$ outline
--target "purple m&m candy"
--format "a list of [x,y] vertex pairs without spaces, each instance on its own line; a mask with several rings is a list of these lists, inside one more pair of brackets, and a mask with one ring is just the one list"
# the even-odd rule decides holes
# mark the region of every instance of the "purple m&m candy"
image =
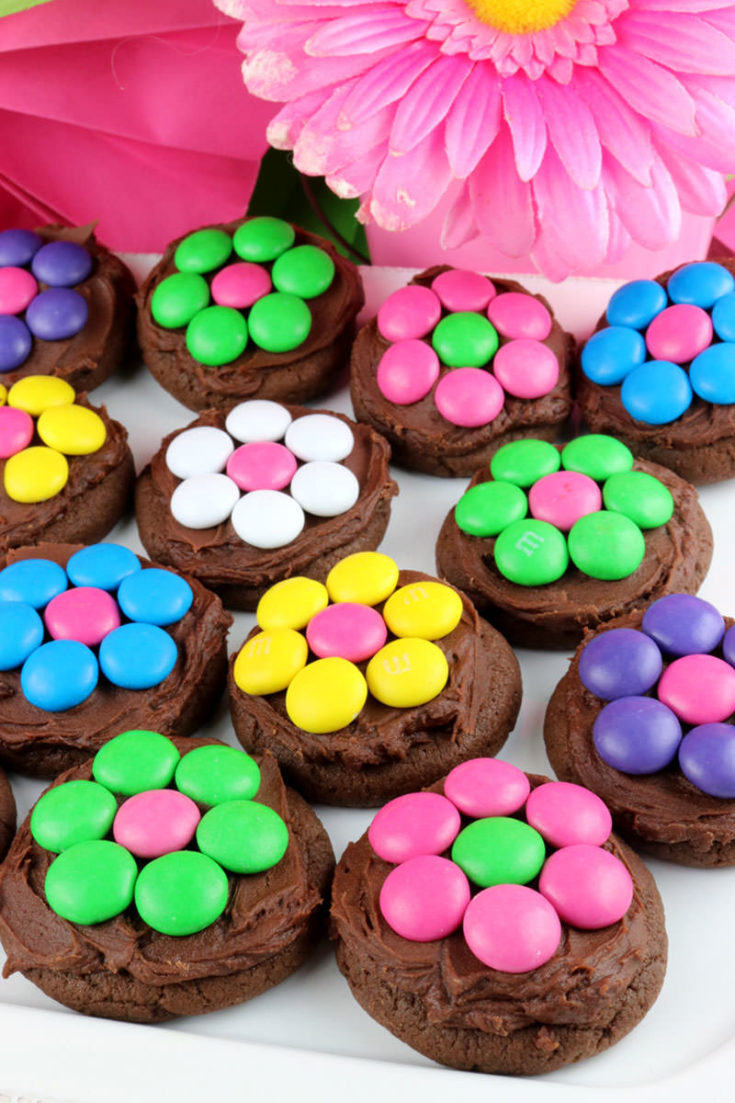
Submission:
[[12,266],[23,267],[29,263],[34,255],[40,248],[43,240],[34,231],[23,229],[8,229],[0,233],[0,267]]
[[735,666],[735,626],[731,626],[725,634],[722,645],[723,655],[725,659],[730,665]]
[[85,326],[88,316],[88,306],[86,300],[77,292],[67,288],[53,287],[40,293],[30,304],[26,312],[26,321],[33,335],[44,340],[62,340],[74,336]]
[[1,315],[0,320],[0,372],[5,372],[13,370],[23,364],[30,353],[32,346],[32,336],[23,320],[13,315]]
[[724,619],[714,606],[700,598],[686,594],[671,594],[659,599],[650,606],[643,617],[642,628],[665,652],[678,656],[709,653],[721,642],[725,629]]
[[51,287],[71,287],[85,280],[92,270],[92,258],[87,249],[77,243],[69,241],[54,241],[43,245],[33,257],[32,270],[35,278]]
[[682,741],[679,751],[679,764],[685,776],[701,790],[709,795],[725,799],[735,798],[735,727],[729,724],[716,722],[701,725],[691,729]]
[[661,674],[662,666],[662,656],[655,642],[643,633],[632,629],[616,628],[594,637],[584,648],[579,658],[579,675],[584,685],[589,691],[606,700],[642,695],[653,686]]
[[635,775],[654,773],[666,767],[674,758],[682,738],[681,724],[673,711],[655,697],[631,696],[612,701],[603,708],[594,722],[593,740],[598,753],[605,763],[622,772]]

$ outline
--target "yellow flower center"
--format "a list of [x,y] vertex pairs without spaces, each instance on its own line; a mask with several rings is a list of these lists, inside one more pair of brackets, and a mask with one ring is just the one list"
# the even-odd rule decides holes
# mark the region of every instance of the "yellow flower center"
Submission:
[[535,32],[550,28],[569,15],[576,4],[576,0],[466,0],[480,20],[501,31],[508,33],[521,34]]

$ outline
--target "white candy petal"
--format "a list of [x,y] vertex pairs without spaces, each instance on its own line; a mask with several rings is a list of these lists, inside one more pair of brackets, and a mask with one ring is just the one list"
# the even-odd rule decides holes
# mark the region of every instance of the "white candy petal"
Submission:
[[292,542],[301,532],[305,523],[304,513],[300,505],[289,495],[279,491],[269,490],[257,490],[244,495],[234,508],[231,520],[237,535],[244,541],[258,548],[271,549],[284,546]]
[[286,432],[285,439],[286,446],[300,459],[306,461],[340,461],[349,455],[355,445],[352,431],[348,425],[338,418],[323,414],[304,415],[293,421]]
[[223,470],[235,446],[230,436],[222,430],[212,426],[200,426],[185,430],[172,439],[166,451],[166,463],[170,471],[179,478],[184,479],[194,476],[219,472]]
[[236,484],[228,476],[220,474],[204,474],[194,476],[183,481],[172,494],[170,504],[171,513],[178,523],[192,529],[204,529],[224,523],[229,517],[240,497],[240,491]]
[[304,510],[316,516],[329,517],[343,513],[352,508],[358,499],[360,491],[359,483],[354,473],[342,464],[319,461],[305,464],[298,469],[291,482],[291,493]]
[[293,418],[288,410],[279,403],[267,400],[250,400],[241,403],[234,407],[227,416],[225,424],[228,432],[237,440],[244,443],[264,441],[281,441]]

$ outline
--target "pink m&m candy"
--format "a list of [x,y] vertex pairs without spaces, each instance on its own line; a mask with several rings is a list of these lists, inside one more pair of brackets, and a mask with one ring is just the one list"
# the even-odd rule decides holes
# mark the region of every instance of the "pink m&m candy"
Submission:
[[496,294],[495,287],[488,278],[476,272],[458,269],[450,269],[441,273],[432,281],[431,288],[439,297],[444,307],[449,311],[460,311],[479,312],[483,311]]
[[708,313],[701,307],[689,304],[676,304],[666,308],[653,319],[646,332],[646,345],[652,358],[682,364],[690,361],[711,344],[713,333],[712,321]]
[[441,316],[441,304],[439,298],[431,289],[417,285],[408,285],[392,293],[379,308],[377,319],[378,330],[386,340],[395,341],[424,337],[434,328]]
[[579,518],[602,509],[602,496],[598,484],[588,476],[577,472],[561,470],[542,477],[534,484],[529,493],[529,505],[531,513],[534,518],[548,522],[563,531],[569,531]]
[[249,262],[242,262],[230,265],[220,270],[215,276],[211,284],[212,298],[216,304],[239,309],[246,308],[271,291],[271,277],[267,270],[256,264]]
[[34,423],[29,414],[23,410],[14,407],[2,406],[0,410],[0,459],[6,459],[24,449],[31,442],[34,432]]
[[368,836],[371,845],[380,858],[394,863],[401,862],[423,855],[438,855],[453,843],[461,827],[460,815],[451,801],[437,793],[419,792],[398,797],[390,801],[377,813],[370,826]]
[[398,341],[391,345],[382,356],[377,369],[377,381],[379,389],[386,399],[398,405],[408,405],[419,401],[427,395],[438,378],[440,369],[439,359],[433,348],[425,342],[417,339]]
[[591,846],[599,846],[607,840],[612,829],[612,818],[607,806],[596,794],[582,786],[564,782],[549,782],[539,786],[531,792],[526,807],[526,821],[539,832],[548,843],[555,847],[566,847],[576,844],[587,844]]
[[161,789],[142,792],[127,799],[119,808],[113,823],[113,835],[116,842],[138,857],[151,859],[186,847],[193,837],[201,817],[196,803],[190,798],[175,790]]
[[245,444],[237,448],[228,459],[226,467],[226,475],[233,480],[239,488],[246,491],[261,490],[280,490],[289,485],[298,467],[296,458],[290,450],[280,443],[264,441]]
[[74,640],[89,647],[97,646],[112,631],[120,626],[120,615],[117,603],[109,593],[96,587],[76,587],[60,593],[49,602],[44,613],[44,621],[49,632],[53,639]]
[[548,394],[557,384],[559,373],[559,365],[556,357],[549,347],[536,340],[523,338],[516,340],[512,340],[498,349],[493,362],[493,369],[497,378],[507,392],[513,396],[525,399],[534,399]]
[[0,269],[0,315],[7,315],[18,314],[25,310],[38,291],[37,283],[31,273],[20,267],[8,266]]
[[502,388],[492,374],[482,369],[467,367],[452,370],[442,377],[436,387],[435,394],[435,402],[439,411],[446,420],[457,426],[472,428],[487,424],[493,420],[503,407],[505,397]]
[[727,662],[714,656],[705,654],[695,654],[682,657],[671,663],[663,673],[658,686],[658,697],[665,704],[681,719],[690,724],[696,725],[724,721],[735,711],[735,670]]
[[540,892],[554,907],[563,921],[582,929],[596,929],[606,927],[622,918],[630,906],[633,895],[633,883],[628,869],[615,855],[596,846],[575,845],[562,848],[551,855],[542,869],[539,882]]
[[503,884],[484,889],[472,899],[464,914],[463,931],[467,944],[478,959],[491,968],[508,973],[520,973],[529,971],[545,963],[555,954],[561,938],[561,923],[553,906],[539,893],[525,886],[512,884]]
[[311,618],[306,630],[307,641],[312,651],[320,658],[336,656],[358,663],[369,659],[386,643],[387,629],[384,619],[377,610],[362,604],[345,602],[330,605]]
[[501,335],[510,338],[525,338],[543,341],[549,336],[552,328],[552,320],[549,311],[540,301],[526,294],[515,292],[500,294],[491,302],[487,312],[488,318]]
[[391,928],[402,937],[412,941],[425,942],[443,938],[458,929],[470,899],[469,882],[460,868],[448,859],[432,855],[424,855],[407,861],[390,871],[383,884],[379,900],[381,913]]
[[530,784],[524,772],[510,764],[494,758],[478,758],[460,764],[451,770],[444,781],[444,793],[460,811],[469,816],[480,818],[495,816],[509,816],[520,809],[529,795]]

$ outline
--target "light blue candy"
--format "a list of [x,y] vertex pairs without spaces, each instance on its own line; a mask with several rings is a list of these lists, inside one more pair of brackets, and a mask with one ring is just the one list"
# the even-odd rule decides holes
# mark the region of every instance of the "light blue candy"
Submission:
[[118,591],[118,602],[124,614],[132,621],[163,626],[171,624],[181,619],[188,612],[193,600],[193,591],[186,581],[172,572],[157,568],[150,568],[134,574],[123,580]]
[[67,574],[72,583],[77,586],[95,587],[111,592],[115,591],[125,578],[141,570],[140,560],[129,548],[113,543],[99,543],[83,548],[72,556],[67,563]]
[[658,425],[672,422],[688,409],[692,400],[692,388],[686,372],[679,366],[669,361],[652,360],[630,372],[623,382],[621,390],[621,400],[627,412],[636,420],[649,424]]
[[67,577],[63,568],[53,561],[41,559],[26,559],[11,564],[0,572],[0,601],[15,601],[27,603],[35,609],[43,608],[51,599],[67,589]]
[[0,671],[6,671],[21,666],[32,652],[42,644],[44,636],[44,625],[42,619],[33,607],[25,602],[0,602]]
[[705,261],[688,264],[677,270],[669,279],[667,287],[668,294],[673,303],[680,303],[692,304],[708,310],[719,298],[735,289],[735,280],[730,272],[720,264]]
[[690,382],[695,393],[704,400],[717,404],[735,404],[735,343],[724,342],[710,346],[698,355],[692,362],[689,369]]
[[593,334],[583,349],[581,359],[582,367],[585,374],[592,382],[607,386],[620,384],[633,369],[644,362],[646,357],[646,348],[644,338],[636,329],[620,326],[611,326]]
[[105,637],[100,646],[99,657],[101,669],[109,681],[122,688],[138,690],[151,688],[161,683],[175,667],[178,652],[175,641],[161,628],[151,624],[131,623],[115,629]]
[[722,341],[735,341],[735,292],[730,292],[717,300],[712,311],[712,320],[714,331]]
[[99,673],[98,663],[93,652],[85,644],[70,640],[54,640],[37,648],[26,660],[21,671],[21,686],[26,699],[32,704],[46,711],[56,712],[72,708],[86,700],[96,687]]
[[637,330],[645,329],[650,323],[668,304],[667,294],[662,285],[652,280],[641,279],[629,282],[616,291],[609,301],[606,317],[609,325],[631,327]]

